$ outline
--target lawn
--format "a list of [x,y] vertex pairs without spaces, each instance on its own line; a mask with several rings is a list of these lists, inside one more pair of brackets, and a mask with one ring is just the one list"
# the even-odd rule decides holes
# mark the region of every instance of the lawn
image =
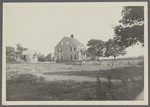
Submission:
[[98,100],[135,100],[138,94],[143,90],[144,84],[144,67],[143,61],[139,60],[134,61],[130,60],[117,60],[113,66],[109,65],[110,61],[104,61],[99,65],[92,65],[89,63],[96,63],[94,62],[89,62],[85,65],[66,65],[63,63],[58,64],[56,63],[38,63],[30,64],[32,63],[12,64],[7,64],[7,68],[6,95],[6,100],[9,101],[64,101],[62,100],[71,101],[75,101]]

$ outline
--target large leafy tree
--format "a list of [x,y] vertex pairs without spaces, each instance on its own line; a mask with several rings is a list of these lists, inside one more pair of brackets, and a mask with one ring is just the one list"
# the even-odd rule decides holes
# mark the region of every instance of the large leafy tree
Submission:
[[125,47],[121,46],[120,46],[116,43],[114,39],[109,39],[105,44],[105,57],[108,57],[113,56],[115,60],[117,56],[124,55],[126,54]]
[[125,25],[139,24],[143,24],[144,18],[144,7],[142,6],[124,6],[121,15],[122,13],[122,18],[119,22],[124,24]]
[[88,42],[87,46],[89,46],[88,51],[90,53],[93,55],[97,56],[99,60],[99,57],[103,57],[104,55],[105,42],[101,40],[96,40],[92,39],[89,41]]
[[142,6],[125,6],[124,8],[123,6],[122,14],[122,18],[119,22],[123,24],[118,26],[117,25],[114,29],[116,38],[115,36],[115,38],[118,43],[118,45],[128,47],[133,45],[139,42],[144,46],[144,7]]
[[87,57],[92,57],[92,60],[95,60],[96,56],[96,51],[94,47],[90,46],[87,50]]

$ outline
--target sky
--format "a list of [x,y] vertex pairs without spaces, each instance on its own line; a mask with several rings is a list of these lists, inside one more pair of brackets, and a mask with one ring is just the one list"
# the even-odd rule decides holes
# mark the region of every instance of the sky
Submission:
[[[124,5],[104,5],[101,3],[92,3],[94,4],[86,3],[31,3],[5,3],[3,6],[3,36],[5,36],[6,40],[6,46],[11,46],[16,48],[16,44],[19,43],[25,48],[28,48],[28,50],[34,50],[39,52],[44,55],[46,55],[54,52],[54,48],[57,44],[64,36],[69,37],[73,34],[74,34],[74,38],[75,38],[85,45],[87,45],[88,41],[91,39],[100,39],[104,41],[106,41],[109,39],[113,38],[114,34],[114,31],[113,26],[120,25],[119,20],[123,17],[121,16],[122,6]],[[128,54],[124,56],[126,57],[135,56],[139,56],[144,54],[144,48],[141,47],[141,45],[135,45],[137,46],[127,48],[126,50]]]

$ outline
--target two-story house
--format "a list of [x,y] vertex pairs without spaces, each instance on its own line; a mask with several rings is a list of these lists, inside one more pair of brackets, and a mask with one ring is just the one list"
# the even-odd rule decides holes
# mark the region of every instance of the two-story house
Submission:
[[60,59],[64,61],[81,61],[86,59],[86,55],[84,53],[86,50],[86,46],[84,45],[76,39],[75,40],[74,35],[71,35],[71,39],[70,37],[63,37],[61,41],[55,46],[54,50],[55,60],[56,60]]

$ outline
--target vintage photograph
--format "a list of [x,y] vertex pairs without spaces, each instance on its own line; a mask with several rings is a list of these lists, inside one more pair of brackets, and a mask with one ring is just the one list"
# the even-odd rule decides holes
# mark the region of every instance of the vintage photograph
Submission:
[[115,104],[133,104],[144,105],[148,104],[148,27],[147,2],[127,2],[123,3],[111,2],[107,3],[99,2],[83,2],[67,3],[63,2],[55,3],[3,3],[3,55],[2,88],[3,105],[15,105],[19,104],[23,105],[34,104],[44,104],[56,105],[63,104],[68,105],[72,104],[81,105],[85,103],[88,104],[98,105],[102,104],[107,105]]

